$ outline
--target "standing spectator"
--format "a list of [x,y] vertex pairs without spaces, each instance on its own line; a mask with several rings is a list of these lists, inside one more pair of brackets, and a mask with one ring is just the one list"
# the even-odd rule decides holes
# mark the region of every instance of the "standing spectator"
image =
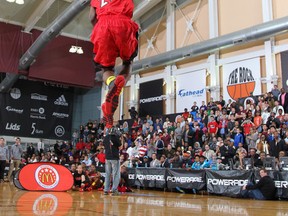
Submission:
[[275,101],[279,99],[278,98],[281,93],[278,87],[278,85],[274,85],[274,87],[271,91],[272,94]]
[[257,131],[260,132],[262,132],[262,125],[261,127],[262,123],[261,111],[260,113],[260,111],[256,111],[255,114],[255,118],[254,116],[253,122]]
[[252,148],[256,149],[257,147],[256,142],[258,138],[258,134],[256,130],[252,127],[251,129],[250,127],[250,132],[246,137],[246,144],[248,145],[248,149]]
[[182,117],[183,117],[185,121],[188,120],[188,119],[190,115],[190,114],[187,109],[186,107],[184,110],[184,113],[182,113]]
[[188,143],[189,146],[193,146],[193,133],[194,135],[193,129],[192,131],[188,124],[186,124],[185,127],[185,129],[182,136],[182,146],[184,146],[184,143]]
[[274,139],[269,142],[270,148],[271,149],[270,152],[270,156],[273,156],[277,158],[279,157],[279,153],[280,151],[284,151],[285,149],[285,141],[280,137],[278,132],[276,130],[274,133]]
[[209,134],[213,134],[212,133],[216,135],[218,132],[218,125],[216,121],[215,120],[214,116],[210,116],[210,120],[211,120],[208,124],[208,126],[207,124]]
[[263,152],[267,155],[270,155],[270,147],[268,143],[264,134],[261,134],[260,139],[259,138],[256,142],[257,153]]
[[284,88],[281,88],[281,93],[279,97],[280,106],[281,104],[284,109],[285,113],[288,113],[288,93],[286,93]]
[[5,139],[2,137],[0,137],[0,182],[1,184],[4,180],[4,175],[6,163],[9,163],[9,152],[7,146],[5,146]]
[[37,148],[39,156],[40,155],[44,152],[44,143],[42,139],[41,138],[37,144]]
[[35,148],[33,147],[33,143],[30,143],[28,148],[27,146],[27,157],[31,158],[34,153],[35,155]]
[[134,106],[132,107],[127,111],[131,114],[130,115],[131,119],[137,119],[138,115],[138,113],[135,108]]
[[205,150],[202,155],[208,160],[212,159],[212,156],[216,153],[214,151],[210,149],[209,145],[205,145]]
[[155,138],[155,143],[157,154],[157,158],[160,158],[163,153],[164,149],[164,143],[160,138],[158,133]]
[[21,144],[21,140],[18,136],[15,140],[15,144],[13,146],[12,144],[10,155],[10,166],[8,174],[8,181],[10,181],[12,173],[15,167],[15,171],[17,171],[19,167],[21,162],[21,158],[23,151]]
[[244,142],[244,138],[242,134],[241,133],[240,129],[239,128],[236,130],[236,134],[234,138],[234,145],[237,149],[238,148],[238,144],[241,143],[243,144]]
[[72,144],[74,148],[76,144],[77,143],[79,138],[79,134],[78,130],[75,129],[72,135]]
[[119,148],[121,148],[122,144],[123,138],[119,129],[115,127],[113,127],[109,129],[108,135],[106,135],[103,141],[104,142],[106,158],[105,165],[105,174],[106,172],[105,182],[104,195],[108,195],[109,189],[110,189],[110,185],[111,173],[112,175],[113,182],[112,189],[112,195],[118,195],[119,193],[117,189],[120,181],[120,171],[119,152]]

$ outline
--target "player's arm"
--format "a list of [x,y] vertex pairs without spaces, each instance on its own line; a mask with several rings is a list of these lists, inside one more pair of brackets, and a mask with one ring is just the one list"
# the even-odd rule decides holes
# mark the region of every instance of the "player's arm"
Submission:
[[89,18],[89,19],[93,26],[97,23],[98,19],[97,18],[96,8],[92,7],[90,7]]

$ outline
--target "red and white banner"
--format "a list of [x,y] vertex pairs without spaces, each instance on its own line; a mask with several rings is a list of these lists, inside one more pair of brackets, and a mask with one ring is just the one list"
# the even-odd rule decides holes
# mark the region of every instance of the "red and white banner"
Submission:
[[73,177],[70,171],[65,167],[61,165],[50,163],[32,163],[34,164],[29,164],[25,166],[20,170],[19,175],[19,181],[22,187],[27,190],[32,191],[66,191],[71,189],[74,183]]
[[261,95],[261,82],[260,77],[261,79],[260,66],[260,58],[255,58],[247,60],[241,61],[229,64],[223,65],[223,96],[226,101],[229,99],[236,100],[240,98],[244,98],[252,95]]

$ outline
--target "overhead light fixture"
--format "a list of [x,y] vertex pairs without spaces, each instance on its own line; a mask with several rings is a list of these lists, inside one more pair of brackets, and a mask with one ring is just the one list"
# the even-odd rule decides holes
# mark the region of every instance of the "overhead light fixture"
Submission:
[[24,4],[24,0],[6,0],[7,2],[14,3],[15,1],[15,3],[20,5]]
[[16,0],[15,3],[20,4],[24,4],[24,0]]
[[82,48],[82,47],[72,45],[70,49],[69,50],[70,54],[71,53],[83,54],[84,52]]

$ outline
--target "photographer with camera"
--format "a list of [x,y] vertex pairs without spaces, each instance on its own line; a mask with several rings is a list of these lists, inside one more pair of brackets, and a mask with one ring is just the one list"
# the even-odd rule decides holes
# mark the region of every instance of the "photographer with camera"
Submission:
[[105,164],[105,175],[106,173],[105,182],[104,195],[108,195],[110,187],[111,173],[112,175],[113,183],[111,191],[112,191],[112,196],[116,196],[119,195],[118,188],[117,190],[120,180],[120,169],[119,154],[119,150],[121,149],[123,141],[123,137],[121,132],[119,128],[113,126],[113,127],[108,130],[108,134],[105,137],[103,141],[105,148],[106,159]]

